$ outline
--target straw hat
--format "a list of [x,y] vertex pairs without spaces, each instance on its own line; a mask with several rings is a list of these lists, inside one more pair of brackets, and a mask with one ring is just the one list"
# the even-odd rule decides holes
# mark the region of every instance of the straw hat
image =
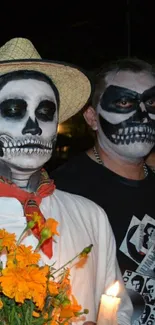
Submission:
[[48,76],[53,82],[58,90],[60,98],[59,123],[63,122],[78,112],[86,103],[90,96],[91,90],[91,85],[89,80],[83,72],[76,67],[64,63],[47,60],[43,60],[33,45],[28,39],[22,38],[13,38],[0,48],[0,76],[9,72],[21,70],[32,70],[41,72]]

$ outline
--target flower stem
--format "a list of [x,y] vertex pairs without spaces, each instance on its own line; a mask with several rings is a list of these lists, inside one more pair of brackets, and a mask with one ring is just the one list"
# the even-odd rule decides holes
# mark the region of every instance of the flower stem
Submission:
[[78,254],[73,258],[66,263],[58,269],[54,271],[51,275],[52,276],[61,270],[69,264],[73,262],[79,255],[80,257],[80,253]]
[[85,256],[89,254],[93,246],[92,244],[86,247],[79,253],[73,258],[66,263],[58,269],[54,271],[51,275],[52,276],[56,273],[63,269],[65,267],[69,264],[71,263],[78,257],[85,255]]
[[19,245],[21,241],[23,236],[25,233],[29,228],[30,227],[26,226],[18,239],[17,243],[17,247]]
[[45,240],[40,240],[37,245],[35,249],[34,250],[36,253],[38,251],[40,247],[43,243]]

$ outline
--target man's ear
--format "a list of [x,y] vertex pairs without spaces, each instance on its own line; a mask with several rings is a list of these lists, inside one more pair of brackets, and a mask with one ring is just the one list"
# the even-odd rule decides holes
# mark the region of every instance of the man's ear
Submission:
[[92,130],[96,131],[97,129],[97,116],[96,112],[93,108],[92,106],[89,106],[84,112],[83,114],[84,118],[87,123],[92,129]]

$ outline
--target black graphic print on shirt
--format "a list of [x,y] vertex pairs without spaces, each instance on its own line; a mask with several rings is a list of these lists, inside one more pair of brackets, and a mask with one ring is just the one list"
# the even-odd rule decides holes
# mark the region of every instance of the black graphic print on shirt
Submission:
[[131,221],[124,239],[119,249],[127,256],[134,261],[137,265],[136,271],[126,270],[123,275],[123,279],[133,304],[134,310],[132,324],[137,325],[142,324],[153,325],[155,322],[155,220],[146,214],[141,221],[135,216],[132,217]]

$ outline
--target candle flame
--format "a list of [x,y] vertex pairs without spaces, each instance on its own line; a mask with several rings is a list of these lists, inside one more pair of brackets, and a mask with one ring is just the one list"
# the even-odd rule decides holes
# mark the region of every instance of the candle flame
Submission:
[[119,283],[117,280],[111,287],[107,289],[106,293],[107,295],[116,297],[119,291]]

